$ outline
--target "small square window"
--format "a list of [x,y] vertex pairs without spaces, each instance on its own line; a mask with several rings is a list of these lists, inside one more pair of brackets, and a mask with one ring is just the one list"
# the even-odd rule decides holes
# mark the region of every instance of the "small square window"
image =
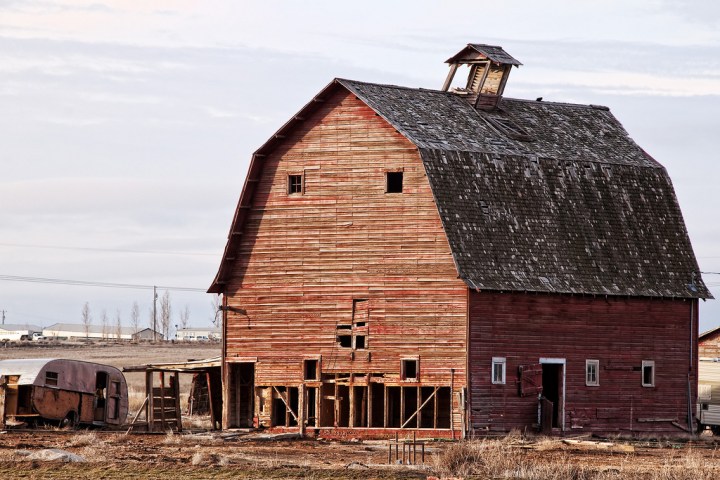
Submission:
[[419,359],[401,359],[401,380],[417,380],[418,376],[418,367]]
[[56,372],[47,371],[46,374],[46,379],[45,381],[46,385],[51,386],[57,386],[58,384],[59,374]]
[[650,361],[644,360],[642,363],[642,387],[655,387],[655,365],[654,361]]
[[599,360],[586,360],[586,386],[599,386]]
[[295,194],[302,193],[302,175],[288,175],[288,194]]
[[506,384],[506,359],[503,357],[493,357],[492,362],[492,372],[491,370],[493,384]]
[[386,172],[386,193],[402,193],[403,189],[403,172]]

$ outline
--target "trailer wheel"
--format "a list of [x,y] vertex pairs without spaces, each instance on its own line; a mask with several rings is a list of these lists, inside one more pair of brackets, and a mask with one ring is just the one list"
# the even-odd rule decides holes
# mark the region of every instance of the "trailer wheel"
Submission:
[[68,429],[75,429],[78,423],[77,420],[77,416],[74,411],[70,411],[66,416],[60,423],[61,428]]
[[720,436],[720,425],[711,425],[710,428],[714,436]]

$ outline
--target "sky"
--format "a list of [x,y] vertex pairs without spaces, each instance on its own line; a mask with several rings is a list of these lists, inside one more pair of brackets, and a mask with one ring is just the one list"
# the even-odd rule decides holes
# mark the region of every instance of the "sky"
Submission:
[[[524,64],[511,73],[505,96],[608,106],[642,148],[665,166],[672,179],[702,273],[713,294],[720,299],[720,187],[720,167],[715,141],[720,132],[720,2],[682,0],[492,1],[318,1],[160,0],[150,1],[0,0],[0,307],[8,323],[80,323],[82,306],[87,302],[96,325],[104,313],[128,325],[132,302],[140,304],[142,326],[149,325],[153,285],[170,292],[174,324],[180,324],[179,311],[188,308],[190,326],[209,326],[213,317],[212,296],[205,293],[217,270],[252,152],[335,77],[424,88],[440,88],[449,68],[443,62],[471,42],[499,45]],[[700,331],[720,326],[720,306],[717,301],[700,302]],[[110,286],[76,285],[72,282],[114,284]]]

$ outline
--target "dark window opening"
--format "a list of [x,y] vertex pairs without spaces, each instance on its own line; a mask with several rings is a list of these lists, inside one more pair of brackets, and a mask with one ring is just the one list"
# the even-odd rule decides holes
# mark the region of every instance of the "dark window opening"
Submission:
[[654,387],[654,361],[642,361],[642,385],[645,387]]
[[302,193],[302,175],[288,175],[288,194]]
[[404,380],[416,380],[418,376],[418,359],[402,359],[401,362],[401,378]]
[[352,336],[350,335],[338,335],[337,338],[337,343],[338,341],[340,347],[347,348],[351,348],[352,346]]
[[304,380],[318,380],[318,360],[314,359],[310,360],[304,360]]
[[355,337],[355,348],[358,350],[364,350],[365,348],[365,336],[359,335]]
[[402,193],[403,189],[403,172],[386,172],[386,193]]
[[46,382],[45,380],[46,385],[53,386],[57,386],[58,384],[59,374],[56,372],[47,371],[46,374]]

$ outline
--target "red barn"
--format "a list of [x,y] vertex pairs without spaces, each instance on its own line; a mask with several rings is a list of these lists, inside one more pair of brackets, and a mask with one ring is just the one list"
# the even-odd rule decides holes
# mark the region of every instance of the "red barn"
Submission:
[[[283,427],[325,435],[384,435],[409,428],[424,436],[462,436],[516,428],[563,432],[681,432],[691,424],[696,397],[698,299],[711,297],[703,283],[668,174],[662,166],[634,143],[607,107],[504,98],[502,93],[512,67],[521,64],[498,46],[471,44],[448,60],[451,72],[441,91],[335,79],[254,153],[232,225],[221,265],[209,292],[223,294],[224,427]],[[450,88],[460,66],[469,68],[461,88]]]

